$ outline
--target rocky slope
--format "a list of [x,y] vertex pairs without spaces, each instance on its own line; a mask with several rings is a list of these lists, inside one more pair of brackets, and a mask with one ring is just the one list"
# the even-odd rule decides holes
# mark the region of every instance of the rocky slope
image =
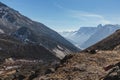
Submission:
[[100,52],[96,52],[98,53],[96,54],[83,53],[73,55],[69,55],[72,56],[72,57],[65,60],[64,63],[61,64],[54,73],[48,74],[45,76],[39,77],[33,80],[51,80],[49,79],[54,80],[98,80],[106,75],[107,75],[108,72],[104,71],[103,67],[105,67],[111,64],[114,64],[120,61],[120,57],[119,52],[115,51],[98,51]]
[[[43,24],[38,22],[33,21],[30,19],[22,15],[17,11],[14,11],[16,10],[10,8],[4,4],[2,3],[0,3],[0,29],[1,33],[9,34],[18,33],[20,32],[18,31],[23,31],[20,33],[22,33],[27,30],[21,30],[20,28],[25,27],[27,27],[25,28],[29,30],[27,33],[22,34],[22,39],[20,39],[21,35],[21,34],[16,36],[19,38],[17,39],[22,40],[27,40],[25,36],[27,35],[28,37],[28,34],[32,33],[35,35],[33,36],[29,35],[29,37],[31,37],[29,41],[35,42],[35,43],[39,44],[47,49],[56,55],[57,57],[62,58],[67,54],[77,52],[79,51],[79,49],[65,39],[56,32],[52,30]],[[19,32],[16,32],[17,31]]]
[[26,80],[32,80],[35,76],[40,75],[46,74],[45,73],[45,71],[50,67],[54,65],[60,61],[60,59],[53,54],[53,53],[42,46],[31,42],[28,43],[27,41],[24,43],[21,41],[9,35],[4,34],[0,34],[0,80],[15,80],[13,79],[19,80],[23,80],[24,77],[25,79]]

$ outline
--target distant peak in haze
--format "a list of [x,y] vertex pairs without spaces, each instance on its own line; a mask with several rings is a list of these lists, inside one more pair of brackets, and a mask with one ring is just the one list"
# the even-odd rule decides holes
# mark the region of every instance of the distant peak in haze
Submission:
[[119,24],[106,24],[104,25],[100,24],[96,27],[115,27],[113,26],[117,27],[115,26],[120,26]]
[[103,25],[106,26],[120,26],[119,24],[105,24],[107,25]]
[[99,24],[98,27],[102,27],[102,24]]

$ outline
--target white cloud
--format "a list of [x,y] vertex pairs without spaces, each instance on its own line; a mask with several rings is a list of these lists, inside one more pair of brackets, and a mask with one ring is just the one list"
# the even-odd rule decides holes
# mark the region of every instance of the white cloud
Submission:
[[76,10],[68,9],[57,3],[53,4],[60,9],[64,11],[63,12],[66,14],[63,14],[71,18],[74,18],[75,21],[75,19],[78,20],[80,22],[82,23],[80,24],[86,24],[84,25],[88,24],[86,25],[92,25],[105,24],[109,24],[112,22],[108,20],[102,15],[89,12],[80,10]]
[[69,10],[68,9],[68,13],[70,17],[80,20],[80,21],[85,23],[88,24],[86,23],[97,24],[110,24],[111,22],[109,20],[105,19],[105,17],[101,15],[87,12],[83,11]]

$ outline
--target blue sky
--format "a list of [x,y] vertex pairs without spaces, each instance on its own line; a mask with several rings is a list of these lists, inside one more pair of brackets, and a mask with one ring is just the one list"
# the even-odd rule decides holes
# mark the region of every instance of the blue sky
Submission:
[[120,24],[120,0],[0,0],[2,2],[6,4],[12,8],[13,8],[21,13],[26,16],[36,21],[43,23],[54,30],[59,31],[71,31],[79,29],[81,27],[93,26],[93,27],[98,25],[99,24]]

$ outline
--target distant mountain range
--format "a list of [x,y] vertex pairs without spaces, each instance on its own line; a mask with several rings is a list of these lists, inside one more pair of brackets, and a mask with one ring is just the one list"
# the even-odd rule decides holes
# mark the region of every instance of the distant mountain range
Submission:
[[[61,59],[66,55],[72,53],[74,53],[80,51],[80,49],[79,49],[56,32],[49,28],[43,24],[32,20],[22,15],[17,11],[11,8],[0,2],[0,33],[12,38],[15,40],[19,41],[24,48],[25,46],[25,50],[23,49],[26,52],[16,52],[20,50],[15,49],[15,47],[8,48],[4,47],[8,50],[9,54],[9,57],[12,56],[14,51],[11,50],[15,50],[17,51],[13,54],[15,55],[15,54],[19,55],[16,57],[26,57],[24,56],[31,58],[35,58],[35,56],[41,58],[44,60],[43,58],[47,59],[47,56],[49,60],[51,56],[48,55],[51,55],[60,59]],[[4,46],[7,46],[7,44],[11,43],[13,39],[8,40],[4,39],[1,38],[1,36],[0,36],[0,40],[2,40],[7,42],[5,42]],[[34,47],[26,48],[28,44],[30,46],[36,46]],[[1,48],[3,46],[2,43],[3,45],[2,41],[0,43]],[[15,41],[14,45],[18,44]],[[8,54],[5,51],[4,55]],[[21,55],[21,53],[23,54],[25,55]],[[29,51],[30,49],[30,53]],[[1,53],[0,55],[1,57]],[[31,56],[29,56],[30,54]],[[32,56],[33,54],[34,56]],[[35,51],[37,52],[34,52]]]
[[108,36],[114,32],[118,29],[120,29],[120,25],[115,25],[109,24],[102,26],[101,24],[96,27],[81,27],[78,31],[66,32],[60,32],[60,34],[66,38],[68,40],[77,46],[82,49],[84,49],[94,44]]

